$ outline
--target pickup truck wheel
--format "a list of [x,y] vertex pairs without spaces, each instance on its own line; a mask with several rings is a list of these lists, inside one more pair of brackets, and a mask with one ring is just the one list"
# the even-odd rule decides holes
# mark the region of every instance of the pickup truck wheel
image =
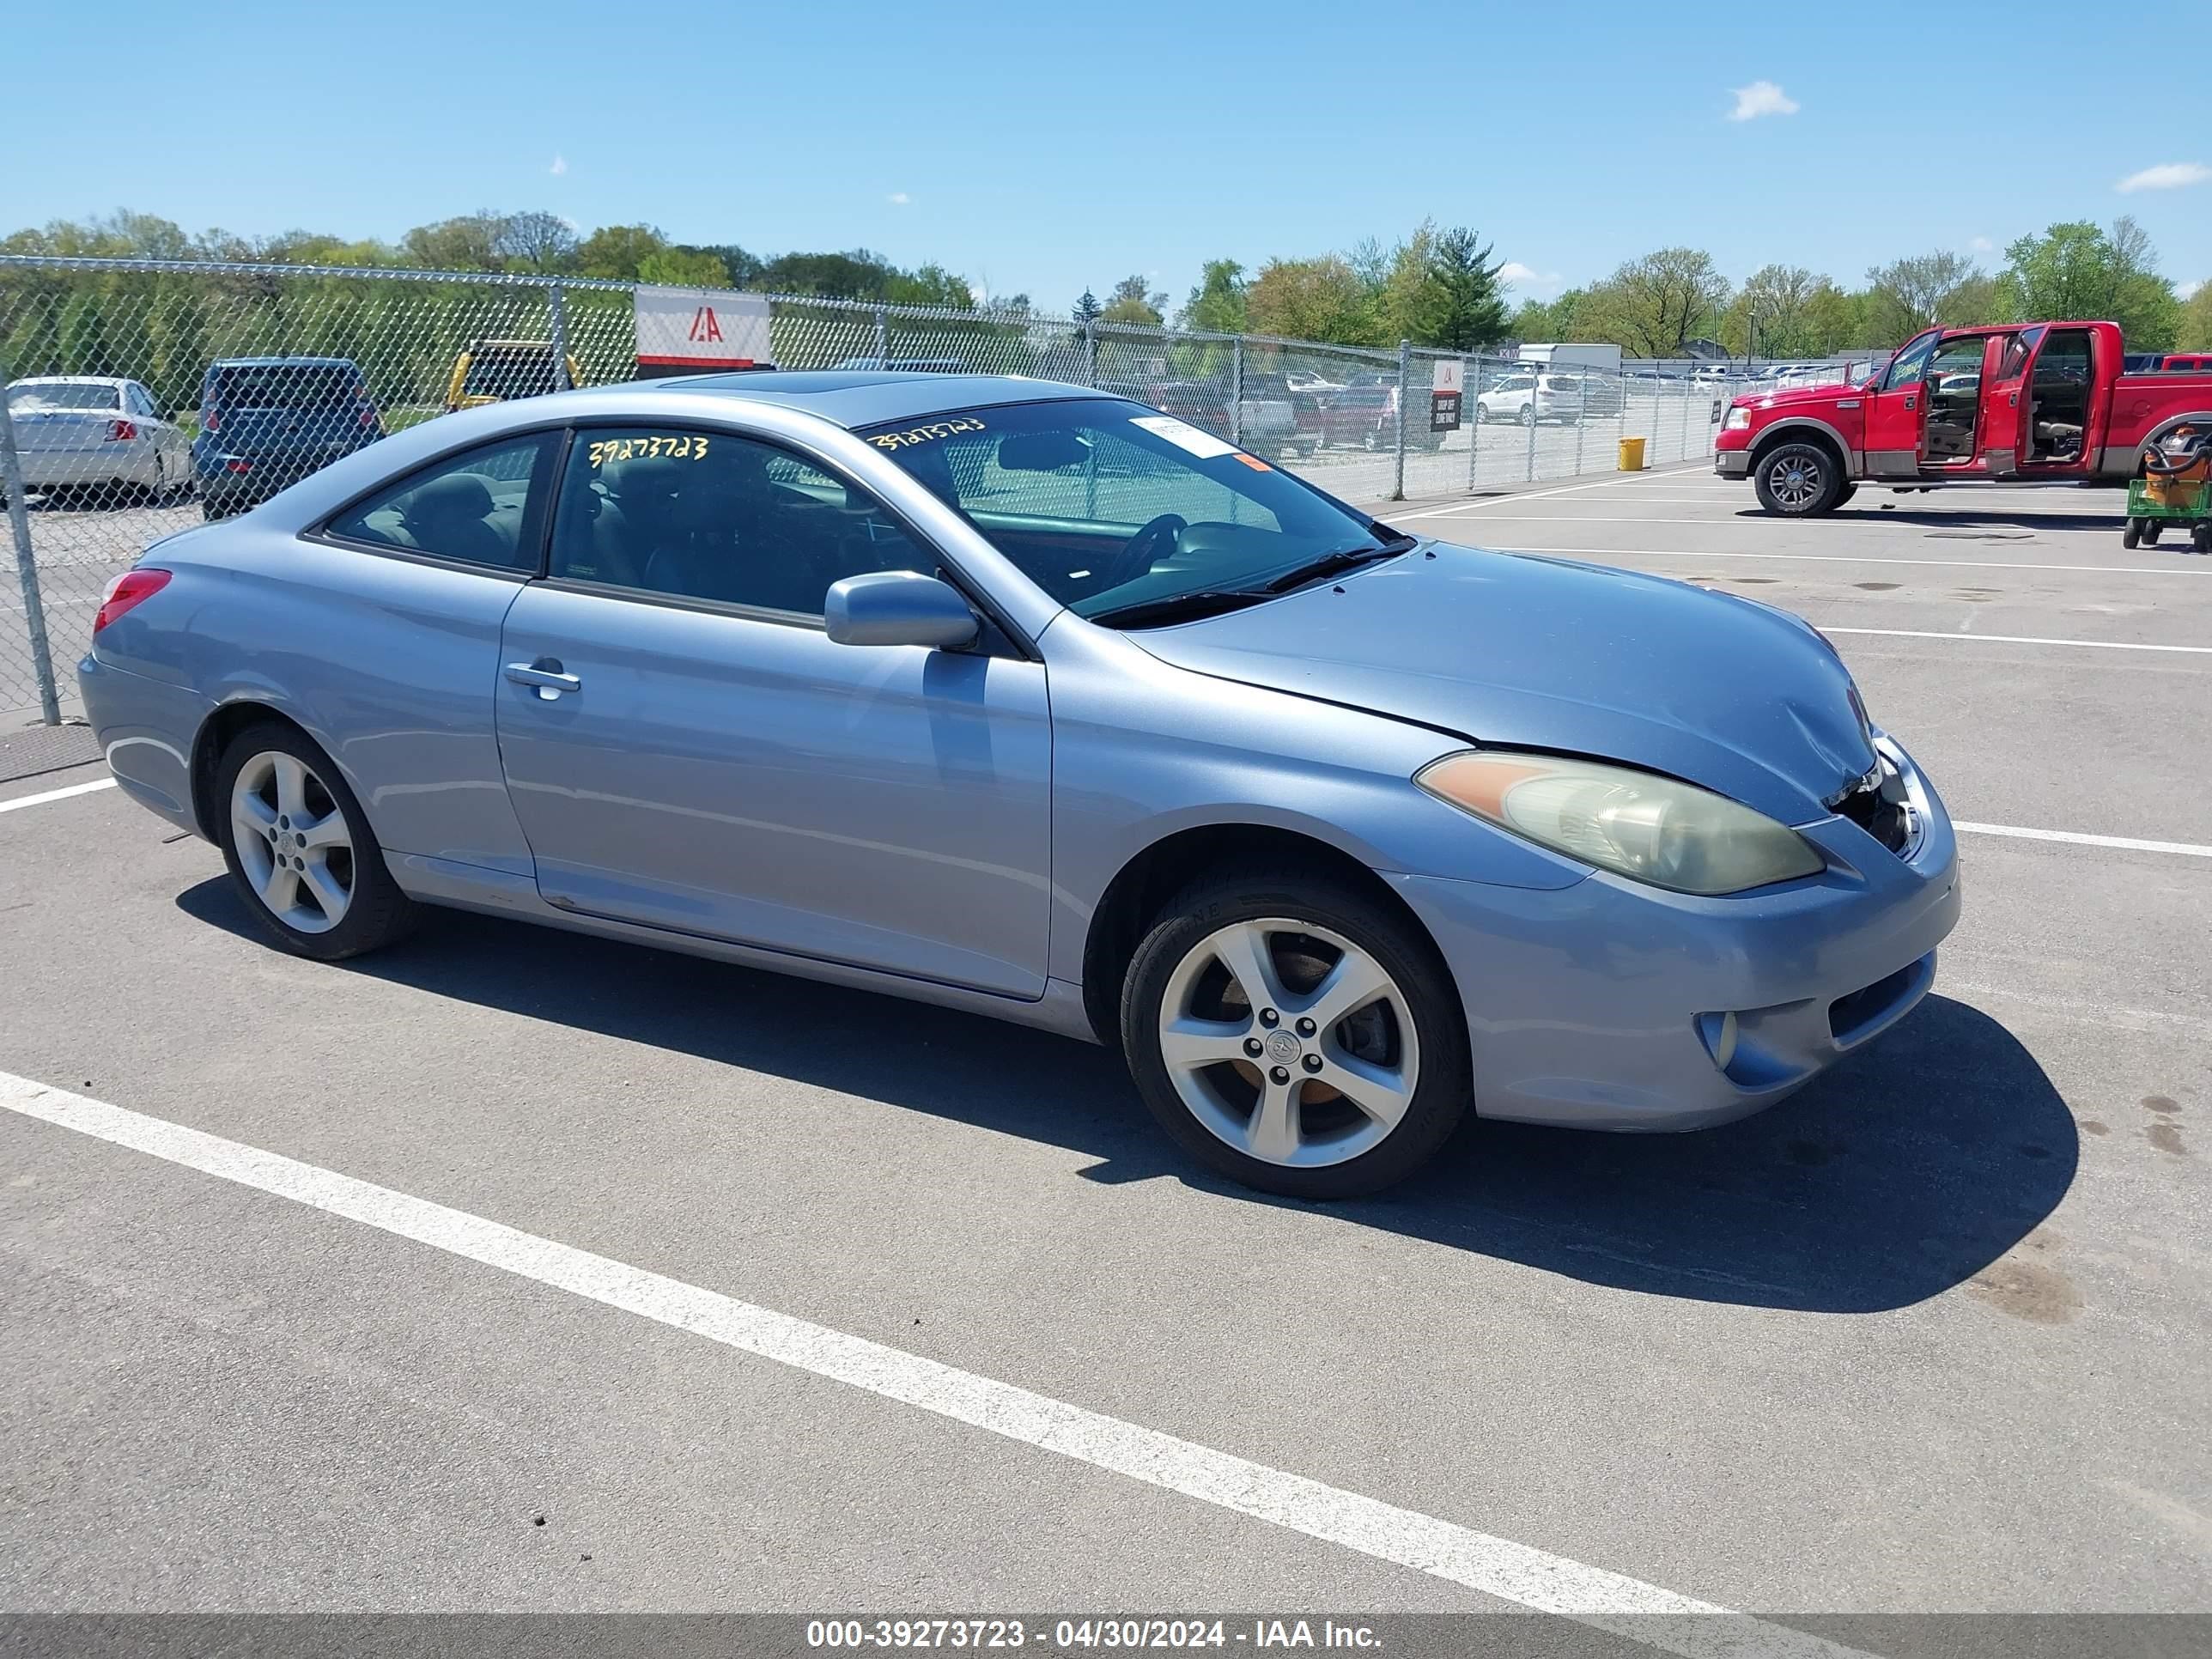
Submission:
[[1833,510],[1847,482],[1834,453],[1824,447],[1808,442],[1787,442],[1765,453],[1755,465],[1753,475],[1756,495],[1765,511],[1784,516],[1816,516]]
[[1832,507],[1839,507],[1851,500],[1856,494],[1856,487],[1855,483],[1846,482],[1836,495]]

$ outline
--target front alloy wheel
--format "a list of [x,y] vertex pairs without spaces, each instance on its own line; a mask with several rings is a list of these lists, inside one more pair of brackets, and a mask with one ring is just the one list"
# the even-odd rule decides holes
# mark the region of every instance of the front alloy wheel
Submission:
[[1299,878],[1239,882],[1223,877],[1187,893],[1165,911],[1133,960],[1123,1004],[1124,1046],[1148,1105],[1181,1145],[1243,1184],[1311,1199],[1354,1196],[1395,1182],[1431,1153],[1461,1117],[1468,1099],[1464,1031],[1448,973],[1419,930],[1365,898],[1330,884]]

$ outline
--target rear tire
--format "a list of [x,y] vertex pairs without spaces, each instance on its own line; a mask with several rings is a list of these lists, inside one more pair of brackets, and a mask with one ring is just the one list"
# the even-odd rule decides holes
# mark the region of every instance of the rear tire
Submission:
[[2199,521],[2191,532],[2191,544],[2195,551],[2203,554],[2212,554],[2212,520]]
[[[1340,882],[1291,867],[1217,873],[1188,885],[1153,920],[1125,975],[1120,1017],[1124,1052],[1146,1106],[1186,1153],[1233,1181],[1267,1192],[1323,1201],[1368,1194],[1401,1180],[1436,1153],[1467,1112],[1472,1091],[1465,1021],[1449,969],[1419,927]],[[1346,985],[1339,1017],[1330,1019],[1332,986]],[[1261,981],[1259,996],[1244,993],[1247,977]]]
[[213,826],[234,883],[246,908],[276,945],[295,954],[325,962],[349,957],[391,943],[413,929],[421,908],[397,887],[360,805],[333,763],[295,726],[264,720],[234,736],[217,763]]
[[2143,525],[2141,543],[2146,546],[2154,546],[2159,544],[2165,528],[2164,524],[2154,520],[2146,520]]
[[1819,444],[1799,441],[1783,443],[1762,453],[1752,467],[1756,495],[1762,507],[1770,513],[1790,517],[1819,516],[1833,510],[1847,482],[1835,453]]

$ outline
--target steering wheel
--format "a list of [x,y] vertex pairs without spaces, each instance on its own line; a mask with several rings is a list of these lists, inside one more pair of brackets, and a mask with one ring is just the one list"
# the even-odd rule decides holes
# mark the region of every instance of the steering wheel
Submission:
[[1114,556],[1101,585],[1101,591],[1110,589],[1146,574],[1162,554],[1173,550],[1179,535],[1188,527],[1188,520],[1176,513],[1162,513],[1142,526]]

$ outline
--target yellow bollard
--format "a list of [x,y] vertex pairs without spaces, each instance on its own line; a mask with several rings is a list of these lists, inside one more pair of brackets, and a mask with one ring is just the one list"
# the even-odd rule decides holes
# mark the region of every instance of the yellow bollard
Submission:
[[1646,440],[1642,437],[1628,437],[1619,440],[1618,459],[1618,470],[1624,471],[1636,471],[1644,470],[1644,454]]

